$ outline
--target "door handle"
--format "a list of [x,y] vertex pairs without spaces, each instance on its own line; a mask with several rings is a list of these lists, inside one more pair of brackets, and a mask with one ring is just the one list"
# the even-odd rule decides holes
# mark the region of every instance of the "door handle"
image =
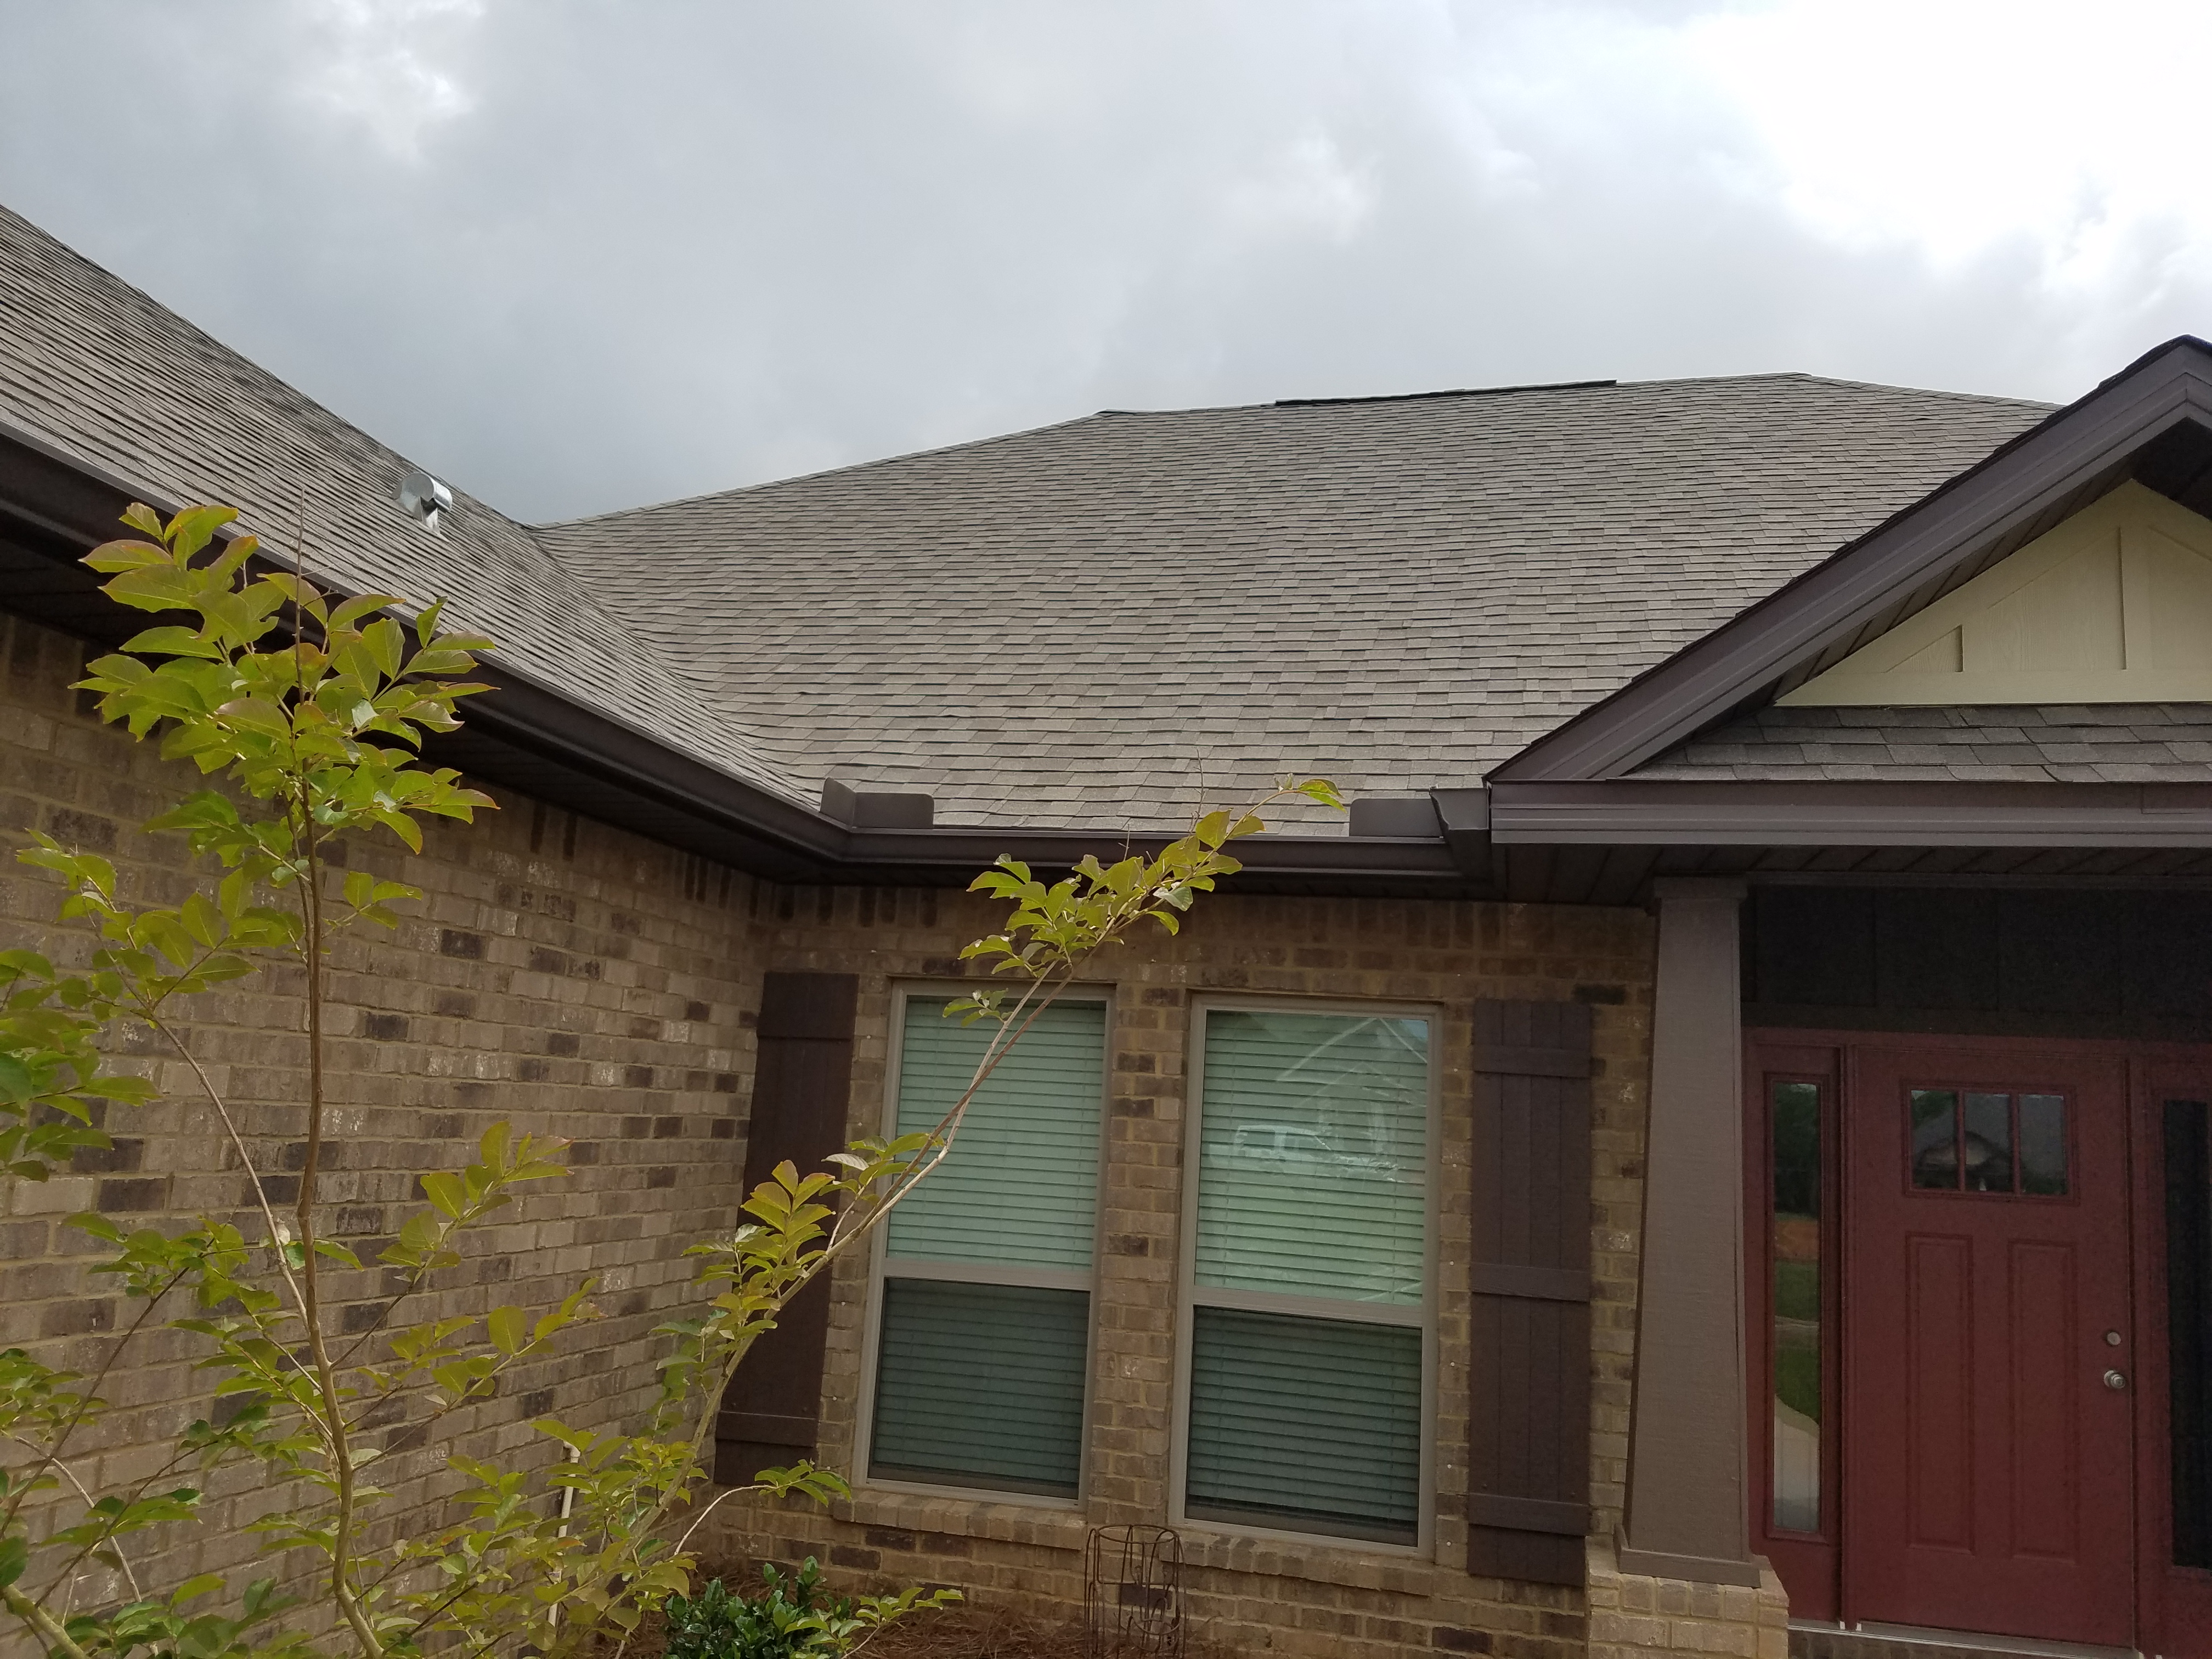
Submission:
[[2124,1373],[2116,1369],[2109,1369],[2103,1375],[2103,1381],[2106,1387],[2112,1390],[2124,1390],[2127,1386],[2127,1379]]

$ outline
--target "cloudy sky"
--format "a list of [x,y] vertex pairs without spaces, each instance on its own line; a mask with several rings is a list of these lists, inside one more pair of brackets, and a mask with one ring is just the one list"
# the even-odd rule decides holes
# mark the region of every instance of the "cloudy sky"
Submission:
[[520,517],[546,520],[666,498],[1122,407],[1167,406],[1589,378],[1707,375],[1781,368],[2063,400],[2174,332],[2212,332],[2212,216],[2196,101],[2166,76],[2212,55],[2212,6],[2105,0],[657,0],[651,5],[521,0],[0,0],[0,199],[422,463]]

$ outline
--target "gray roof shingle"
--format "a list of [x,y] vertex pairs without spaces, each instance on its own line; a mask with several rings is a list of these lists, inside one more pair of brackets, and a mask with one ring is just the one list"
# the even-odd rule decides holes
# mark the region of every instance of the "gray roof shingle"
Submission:
[[664,741],[677,739],[733,775],[769,787],[787,787],[756,753],[745,720],[702,706],[586,583],[548,553],[532,531],[462,493],[434,534],[397,509],[396,487],[410,462],[19,217],[0,208],[0,417],[153,491],[232,505],[274,550],[289,552],[303,531],[307,570],[345,589],[396,592],[419,605],[445,597],[453,617],[499,638],[503,661],[540,683],[580,696],[612,718]]
[[532,529],[464,496],[441,535],[428,534],[392,504],[405,460],[3,209],[0,210],[0,418],[177,498],[229,500],[279,545],[304,516],[310,562],[344,586],[448,598],[457,616],[500,637],[503,661],[667,745],[792,799],[814,799],[824,777],[934,793],[942,823],[1155,825],[1291,770],[1329,774],[1357,794],[1463,784],[2040,420],[2044,404],[1784,375],[1097,416],[1036,431],[568,524]]
[[2212,706],[2194,704],[1914,708],[1769,707],[1717,727],[1654,759],[1632,774],[1638,779],[1675,781],[1861,781],[2212,782]]
[[1200,792],[1244,793],[1285,769],[1325,773],[1361,794],[1467,782],[2042,418],[2042,405],[1775,375],[1326,404],[1103,415],[983,442],[546,529],[544,541],[657,649],[699,662],[722,707],[749,711],[795,740],[775,745],[777,762],[811,786],[825,773],[938,794],[940,818],[984,823],[1158,823],[1181,816]]

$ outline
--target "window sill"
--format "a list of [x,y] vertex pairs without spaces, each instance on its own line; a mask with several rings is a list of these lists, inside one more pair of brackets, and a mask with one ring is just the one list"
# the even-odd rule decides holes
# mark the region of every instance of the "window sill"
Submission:
[[1079,1499],[1012,1492],[983,1494],[975,1490],[872,1480],[855,1487],[849,1506],[850,1519],[859,1524],[971,1538],[988,1538],[1079,1552],[1090,1531]]
[[[1334,1583],[1358,1583],[1362,1566],[1371,1570],[1376,1562],[1420,1567],[1436,1565],[1436,1544],[1367,1540],[1185,1516],[1169,1522],[1184,1540],[1184,1564],[1236,1571],[1255,1571],[1251,1559],[1256,1553],[1271,1558],[1270,1565],[1257,1571]],[[1279,1565],[1285,1557],[1296,1557],[1299,1565],[1293,1568]]]

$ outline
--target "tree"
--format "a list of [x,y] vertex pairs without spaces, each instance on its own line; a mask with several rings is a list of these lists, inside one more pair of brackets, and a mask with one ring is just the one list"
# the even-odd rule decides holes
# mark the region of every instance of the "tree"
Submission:
[[[1159,853],[1082,862],[1051,883],[1004,857],[971,887],[1011,906],[1004,927],[962,953],[1007,985],[957,1000],[947,1012],[995,1028],[968,1091],[929,1133],[854,1141],[818,1172],[784,1165],[747,1196],[735,1231],[697,1243],[694,1302],[667,1325],[656,1407],[632,1432],[536,1421],[556,1455],[501,1464],[449,1453],[456,1520],[376,1543],[368,1522],[381,1504],[368,1425],[430,1436],[594,1312],[587,1281],[550,1307],[409,1322],[410,1305],[461,1258],[461,1238],[530,1184],[562,1176],[567,1143],[493,1124],[465,1168],[419,1176],[423,1202],[368,1264],[325,1225],[329,948],[347,930],[392,927],[419,889],[376,878],[333,856],[349,843],[389,836],[419,855],[425,817],[468,821],[495,803],[419,757],[424,735],[454,731],[483,637],[440,632],[437,605],[404,624],[391,594],[334,599],[294,570],[270,568],[226,507],[189,507],[167,520],[137,504],[125,517],[140,536],[105,544],[86,558],[121,605],[193,619],[149,628],[88,670],[101,715],[224,786],[191,793],[143,828],[183,836],[212,879],[174,906],[134,903],[109,861],[41,836],[19,856],[61,878],[60,918],[94,935],[86,969],[67,972],[33,950],[0,950],[0,1163],[10,1180],[40,1182],[79,1151],[107,1146],[104,1118],[148,1103],[149,1085],[101,1063],[109,1033],[134,1025],[175,1054],[246,1170],[255,1201],[246,1214],[132,1230],[95,1212],[70,1221],[112,1253],[93,1270],[113,1279],[137,1309],[89,1377],[54,1370],[18,1348],[0,1355],[0,1606],[64,1659],[309,1654],[333,1638],[366,1659],[428,1651],[569,1653],[635,1629],[643,1611],[690,1586],[692,1504],[721,1386],[793,1296],[863,1241],[950,1153],[974,1092],[1083,965],[1149,921],[1172,932],[1195,897],[1240,866],[1226,849],[1289,793],[1340,805],[1326,781],[1289,782],[1243,812],[1210,811]],[[233,1110],[179,1027],[182,1000],[275,963],[296,966],[307,1061],[298,1194],[280,1211]],[[141,1334],[166,1326],[198,1340],[213,1401],[153,1474],[108,1491],[85,1478],[72,1448],[106,1408],[100,1392]],[[286,1503],[255,1523],[268,1553],[299,1562],[237,1589],[212,1574],[161,1587],[137,1577],[130,1555],[148,1529],[194,1519],[210,1472],[256,1463]],[[74,1613],[57,1597],[88,1560],[122,1572],[131,1595],[118,1607]],[[855,1602],[840,1651],[910,1609],[947,1599],[911,1589]],[[801,1462],[738,1490],[833,1498],[847,1492],[836,1474]],[[333,1310],[380,1268],[395,1280],[368,1331],[345,1334]]]

